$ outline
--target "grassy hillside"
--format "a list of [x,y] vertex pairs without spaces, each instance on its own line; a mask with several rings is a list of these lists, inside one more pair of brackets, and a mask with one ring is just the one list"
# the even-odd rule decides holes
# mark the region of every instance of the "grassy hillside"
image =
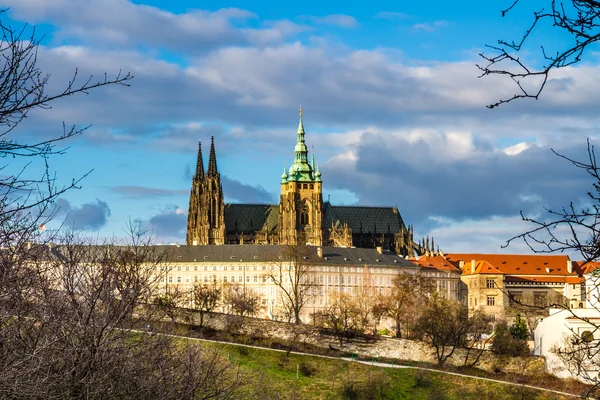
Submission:
[[488,400],[515,399],[561,399],[566,397],[535,390],[496,383],[413,369],[392,369],[347,362],[339,360],[297,355],[258,349],[227,345],[208,344],[220,348],[225,352],[229,359],[239,365],[247,373],[249,381],[244,397],[264,400],[275,399],[459,399],[484,399]]

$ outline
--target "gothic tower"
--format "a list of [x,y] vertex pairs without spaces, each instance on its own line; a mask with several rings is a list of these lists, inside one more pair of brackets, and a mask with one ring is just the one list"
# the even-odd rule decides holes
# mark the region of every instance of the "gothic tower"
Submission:
[[318,246],[323,246],[323,210],[321,174],[317,166],[315,168],[314,151],[312,157],[312,163],[308,163],[308,152],[304,137],[305,133],[302,121],[302,108],[300,108],[300,120],[297,132],[297,141],[294,153],[294,159],[288,173],[284,168],[281,184],[281,193],[279,211],[279,244],[303,244],[307,243]]
[[205,175],[201,147],[199,142],[198,157],[195,176],[192,181],[192,185],[188,215],[188,224],[186,240],[186,245],[225,244],[224,201],[220,177],[220,173],[218,172],[214,142],[214,137],[211,137],[211,144],[208,168]]

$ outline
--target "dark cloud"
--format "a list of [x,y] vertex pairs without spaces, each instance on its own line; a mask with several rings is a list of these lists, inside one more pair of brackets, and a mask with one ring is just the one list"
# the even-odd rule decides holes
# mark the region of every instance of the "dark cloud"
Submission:
[[109,207],[106,202],[96,199],[96,201],[91,203],[86,203],[78,207],[74,207],[66,200],[60,199],[56,202],[57,210],[57,217],[64,217],[64,221],[63,224],[68,228],[79,230],[95,231],[103,227],[106,223],[111,214]]
[[254,186],[242,183],[236,180],[231,179],[225,176],[221,176],[224,194],[228,201],[235,201],[243,203],[265,203],[270,204],[276,202],[276,196],[272,193],[268,192],[265,188],[260,185]]
[[[548,147],[533,146],[515,155],[483,148],[471,147],[467,153],[455,159],[449,158],[457,149],[448,148],[444,154],[444,142],[441,146],[426,142],[422,139],[411,142],[399,138],[394,140],[375,134],[365,134],[356,149],[355,158],[333,160],[322,166],[323,178],[330,187],[349,190],[357,196],[360,204],[389,205],[397,201],[404,217],[411,221],[426,223],[429,216],[441,216],[457,220],[494,216],[515,216],[522,210],[526,213],[542,213],[544,207],[556,208],[584,198],[587,190],[591,187],[591,181],[584,171],[578,169],[553,154]],[[584,143],[559,150],[578,160],[586,160],[586,148]]]
[[[225,175],[221,175],[221,179],[225,198],[227,202],[254,203],[266,203],[270,204],[276,202],[276,195],[268,191],[261,185],[254,186],[242,183],[236,180],[229,178]],[[184,179],[189,182],[191,182],[193,175],[192,168],[187,164],[184,169]],[[207,165],[205,161],[205,166]]]
[[175,206],[171,206],[162,212],[151,217],[148,221],[150,227],[153,233],[158,236],[159,240],[172,240],[183,241],[185,238],[187,223],[187,214]]
[[120,186],[115,186],[108,188],[114,192],[120,194],[129,199],[134,198],[162,197],[175,196],[179,196],[189,194],[189,190],[176,190],[157,188],[145,187],[141,186],[125,185]]

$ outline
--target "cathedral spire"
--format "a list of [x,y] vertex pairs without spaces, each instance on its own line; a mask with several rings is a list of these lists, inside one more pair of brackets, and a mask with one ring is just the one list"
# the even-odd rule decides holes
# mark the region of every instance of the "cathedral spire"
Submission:
[[204,171],[203,158],[202,153],[201,142],[199,142],[198,147],[197,165],[196,166],[195,179],[202,179],[204,176]]
[[207,175],[213,175],[213,176],[218,174],[216,156],[215,151],[214,140],[214,136],[212,136],[211,139],[211,145],[209,159],[209,164],[207,172]]
[[299,124],[297,132],[298,136],[298,143],[302,142],[303,144],[304,142],[304,135],[305,133],[302,120],[303,112],[301,105],[299,115],[300,119],[299,120]]

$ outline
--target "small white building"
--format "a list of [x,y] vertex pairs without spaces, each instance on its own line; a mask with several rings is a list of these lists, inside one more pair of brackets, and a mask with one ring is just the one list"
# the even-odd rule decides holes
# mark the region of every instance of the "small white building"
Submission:
[[572,350],[582,349],[582,356],[585,348],[591,343],[600,340],[600,311],[594,308],[578,308],[574,309],[549,309],[549,315],[539,322],[534,332],[534,355],[544,356],[546,361],[546,371],[558,377],[563,378],[573,377],[586,382],[586,377],[598,378],[600,359],[594,359],[590,362],[586,361],[586,357],[580,357],[584,361],[565,363],[557,353],[559,349],[563,350]]

